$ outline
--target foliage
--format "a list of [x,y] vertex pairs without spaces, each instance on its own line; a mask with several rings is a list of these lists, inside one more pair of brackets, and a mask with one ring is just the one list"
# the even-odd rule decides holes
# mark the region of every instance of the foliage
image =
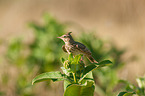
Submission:
[[32,84],[37,83],[35,82],[40,82],[42,81],[51,79],[52,81],[56,81],[65,80],[63,81],[68,83],[67,85],[65,82],[64,90],[65,88],[64,96],[93,96],[95,87],[94,84],[95,84],[94,81],[93,76],[91,76],[91,72],[96,69],[106,66],[112,63],[111,61],[107,60],[101,62],[97,64],[94,64],[96,63],[87,66],[83,66],[86,65],[82,62],[84,61],[80,61],[82,56],[81,54],[76,56],[73,58],[72,54],[70,54],[68,60],[64,61],[64,59],[61,60],[63,60],[63,64],[62,71],[64,72],[63,74],[60,72],[49,72],[41,74],[36,77],[32,80]]
[[119,82],[123,83],[123,85],[124,83],[126,87],[125,88],[126,90],[119,93],[118,96],[130,96],[134,95],[141,96],[145,96],[145,76],[143,77],[141,77],[136,79],[138,86],[136,86],[132,84],[125,80],[120,80]]
[[[38,65],[40,69],[40,73],[49,71],[54,70],[58,65],[59,67],[59,60],[60,54],[62,50],[61,49],[62,42],[61,41],[57,39],[57,37],[65,33],[64,28],[66,27],[63,25],[58,23],[54,18],[49,15],[45,15],[44,18],[45,23],[44,24],[43,26],[38,25],[34,23],[33,23],[28,24],[34,29],[35,35],[35,39],[34,41],[29,47],[31,51],[31,52],[28,58],[28,63],[34,66]],[[47,67],[48,66],[50,67]]]
[[[126,62],[122,60],[122,55],[123,55],[125,51],[126,50],[122,49],[121,50],[117,48],[114,44],[111,43],[113,42],[105,41],[95,35],[93,34],[95,33],[86,33],[84,34],[82,35],[84,36],[80,36],[79,41],[83,42],[91,51],[93,56],[97,61],[101,61],[107,59],[111,60],[114,63],[111,66],[102,68],[94,71],[93,73],[95,78],[96,83],[97,81],[95,88],[96,86],[96,93],[100,96],[114,96],[114,95],[113,91],[116,86],[119,79],[117,75],[117,70],[121,68],[122,68],[125,63]],[[87,64],[88,63],[90,62],[86,60]]]
[[4,96],[5,94],[5,93],[0,91],[0,96]]
[[6,59],[9,64],[13,64],[14,67],[18,68],[19,75],[18,76],[15,81],[15,82],[19,82],[15,84],[16,91],[15,93],[19,96],[33,96],[34,94],[34,92],[32,92],[32,89],[29,79],[31,79],[34,74],[39,74],[43,72],[47,72],[55,70],[60,66],[60,57],[62,52],[61,47],[62,43],[64,43],[57,39],[57,37],[65,33],[65,25],[61,24],[56,20],[48,14],[45,14],[44,17],[44,21],[45,21],[43,25],[39,25],[34,22],[29,23],[29,27],[31,27],[34,31],[34,38],[32,42],[30,43],[25,43],[23,38],[18,37],[11,40],[8,45],[7,51],[5,57]]

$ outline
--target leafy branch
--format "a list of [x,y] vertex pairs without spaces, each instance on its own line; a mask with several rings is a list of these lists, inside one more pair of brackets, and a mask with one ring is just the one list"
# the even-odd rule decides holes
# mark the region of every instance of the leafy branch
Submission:
[[108,60],[105,60],[99,63],[95,63],[90,65],[85,66],[85,65],[81,59],[82,55],[76,55],[74,58],[71,53],[68,58],[68,60],[64,60],[66,59],[62,58],[63,67],[61,67],[63,74],[62,73],[58,71],[54,72],[48,72],[41,74],[37,76],[32,80],[32,84],[48,80],[51,80],[55,82],[55,81],[59,81],[64,80],[64,90],[65,88],[64,96],[75,96],[73,95],[80,96],[93,96],[94,92],[95,86],[94,80],[92,75],[92,71],[99,68],[110,65],[112,62]]

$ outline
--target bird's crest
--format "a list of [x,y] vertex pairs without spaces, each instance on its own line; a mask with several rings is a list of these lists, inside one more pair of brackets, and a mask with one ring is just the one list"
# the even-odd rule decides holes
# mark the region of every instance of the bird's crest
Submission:
[[68,33],[65,34],[67,35],[71,35],[72,32],[68,32]]

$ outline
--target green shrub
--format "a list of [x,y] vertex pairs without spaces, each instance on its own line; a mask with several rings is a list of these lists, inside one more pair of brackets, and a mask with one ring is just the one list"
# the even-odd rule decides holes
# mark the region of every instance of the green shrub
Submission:
[[32,84],[37,83],[35,82],[40,82],[48,80],[57,81],[64,80],[64,87],[65,93],[64,91],[64,96],[94,96],[94,92],[95,86],[94,79],[92,75],[92,71],[99,68],[106,66],[112,63],[111,61],[107,60],[103,61],[99,63],[93,64],[91,64],[87,66],[82,62],[84,61],[80,61],[82,56],[81,54],[74,57],[70,54],[67,60],[62,59],[63,65],[61,68],[63,72],[64,73],[62,73],[58,71],[54,72],[47,72],[39,75],[33,79]]
[[131,95],[138,96],[145,96],[145,76],[143,77],[141,77],[136,79],[138,86],[136,86],[132,84],[125,80],[120,80],[119,82],[124,84],[125,88],[125,91],[120,92],[118,95],[119,96],[133,96]]

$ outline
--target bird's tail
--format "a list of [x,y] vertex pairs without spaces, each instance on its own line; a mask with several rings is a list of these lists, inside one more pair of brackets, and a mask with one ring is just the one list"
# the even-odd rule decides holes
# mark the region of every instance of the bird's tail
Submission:
[[87,55],[87,57],[91,63],[98,63],[91,55]]

